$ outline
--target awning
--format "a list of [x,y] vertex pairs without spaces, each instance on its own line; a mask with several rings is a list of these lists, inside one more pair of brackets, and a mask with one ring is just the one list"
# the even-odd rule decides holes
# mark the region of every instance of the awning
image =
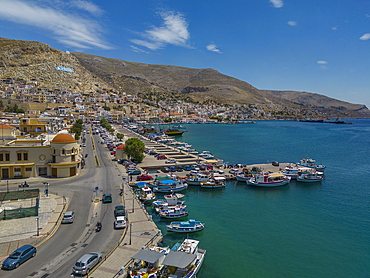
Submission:
[[280,173],[272,173],[268,176],[272,178],[279,177],[284,177],[284,175]]
[[136,259],[144,261],[150,263],[154,263],[162,257],[164,256],[164,253],[161,253],[154,251],[147,250],[141,249],[138,253],[133,256],[132,255],[132,259]]
[[135,184],[138,186],[139,190],[140,189],[149,185],[145,182],[139,182]]
[[162,183],[160,184],[172,184],[177,182],[173,180],[164,180],[160,182]]
[[194,254],[187,253],[179,251],[171,251],[165,258],[162,264],[164,265],[177,267],[180,268],[184,268],[191,264],[196,258],[197,256]]

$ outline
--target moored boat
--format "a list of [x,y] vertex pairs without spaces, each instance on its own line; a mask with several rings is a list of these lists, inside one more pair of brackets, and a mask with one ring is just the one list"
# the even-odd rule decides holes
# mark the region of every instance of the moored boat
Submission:
[[150,204],[155,199],[155,195],[149,187],[145,186],[135,192],[137,192],[137,196],[140,201],[146,204]]
[[202,182],[200,186],[203,188],[212,189],[220,188],[224,188],[226,184],[225,178],[223,177],[212,177],[209,181],[205,182]]
[[323,176],[322,175],[318,175],[315,171],[314,173],[304,173],[297,176],[297,182],[304,182],[308,183],[317,182],[321,182],[323,178]]
[[166,180],[158,181],[155,187],[153,187],[154,192],[165,193],[177,192],[182,191],[188,188],[188,184],[182,180],[177,181],[170,179],[168,180]]
[[187,179],[187,184],[191,186],[200,186],[201,184],[201,182],[205,182],[209,181],[209,175],[201,173],[198,173],[195,177]]
[[315,160],[307,157],[306,159],[302,159],[296,164],[302,166],[316,169],[318,171],[323,172],[326,168],[326,166],[324,165],[317,165]]
[[281,186],[285,185],[289,183],[291,179],[291,177],[289,177],[280,173],[264,173],[260,174],[255,174],[251,179],[247,179],[246,183],[249,185],[257,186],[262,187],[274,187]]
[[183,217],[188,216],[188,212],[183,208],[177,207],[173,209],[163,209],[159,212],[160,216],[160,217],[165,218],[173,219],[174,218],[179,218]]
[[170,225],[166,225],[167,231],[172,232],[184,233],[195,232],[200,231],[204,229],[204,224],[199,221],[196,221],[193,219],[188,220],[190,221],[172,222],[171,221]]
[[162,264],[166,267],[162,271],[170,274],[164,277],[190,278],[195,278],[201,267],[207,250],[202,249],[198,247],[200,241],[189,239],[185,239],[178,249],[173,250],[173,248],[165,258]]
[[179,136],[183,134],[184,132],[185,131],[181,131],[177,129],[169,129],[164,132],[166,134],[164,135],[173,136]]

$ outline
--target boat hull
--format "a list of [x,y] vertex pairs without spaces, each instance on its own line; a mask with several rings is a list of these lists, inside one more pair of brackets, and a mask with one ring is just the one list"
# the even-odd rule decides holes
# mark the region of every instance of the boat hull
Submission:
[[180,214],[172,214],[160,213],[160,216],[161,218],[174,219],[180,218],[188,216],[188,212],[184,212]]
[[251,180],[248,180],[246,181],[247,185],[250,185],[258,187],[277,187],[285,185],[289,183],[291,179],[290,178],[282,181],[270,182],[255,182]]
[[179,187],[171,188],[166,188],[154,187],[153,190],[154,192],[159,193],[164,193],[179,192],[184,190],[188,188],[188,185]]
[[323,178],[322,176],[314,178],[309,178],[299,177],[298,175],[297,180],[297,182],[312,183],[317,182],[321,182]]
[[199,227],[190,227],[192,228],[184,227],[180,227],[167,225],[167,227],[166,227],[168,232],[186,233],[196,232],[201,231],[204,229],[204,225],[199,225]]

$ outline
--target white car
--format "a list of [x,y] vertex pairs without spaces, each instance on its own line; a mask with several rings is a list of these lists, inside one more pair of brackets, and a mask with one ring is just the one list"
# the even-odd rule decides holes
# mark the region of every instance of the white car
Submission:
[[119,216],[117,217],[116,218],[116,219],[114,223],[114,228],[117,229],[125,228],[126,225],[125,216]]
[[167,163],[175,163],[178,161],[176,159],[172,158],[169,159],[164,162]]

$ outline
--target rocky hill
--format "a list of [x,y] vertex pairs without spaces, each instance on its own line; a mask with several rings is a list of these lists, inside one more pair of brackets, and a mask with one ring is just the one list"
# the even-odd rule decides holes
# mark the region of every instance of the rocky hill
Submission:
[[[189,102],[224,104],[252,104],[265,109],[275,115],[306,116],[351,118],[356,117],[370,117],[370,111],[363,105],[349,103],[333,99],[322,95],[303,92],[285,91],[270,91],[260,90],[245,82],[220,73],[213,69],[194,69],[175,66],[143,64],[79,53],[68,53],[54,49],[44,43],[4,39],[0,37],[0,79],[9,77],[26,80],[37,80],[40,86],[66,88],[67,90],[87,93],[95,91],[97,88],[121,91],[151,100],[183,100]],[[73,69],[73,73],[57,70],[56,67],[65,67]]]
[[[0,77],[5,78],[9,77],[26,80],[35,80],[43,86],[53,88],[54,86],[80,92],[85,92],[94,91],[97,87],[110,89],[108,84],[92,74],[79,64],[79,60],[75,57],[65,52],[54,49],[47,45],[39,42],[14,40],[0,38]],[[67,67],[73,69],[73,73],[57,70],[56,67]]]

